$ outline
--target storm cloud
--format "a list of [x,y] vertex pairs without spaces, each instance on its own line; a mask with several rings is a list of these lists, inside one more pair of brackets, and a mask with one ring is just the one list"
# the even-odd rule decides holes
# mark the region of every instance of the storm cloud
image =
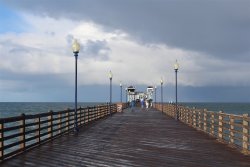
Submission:
[[[114,89],[119,91],[119,84],[121,80],[124,86],[134,85],[142,91],[149,85],[158,85],[162,76],[164,83],[164,100],[171,101],[174,97],[174,75],[173,64],[177,58],[180,65],[179,75],[180,101],[249,101],[248,92],[243,89],[249,89],[250,81],[249,75],[250,57],[250,1],[244,0],[211,0],[207,1],[195,0],[184,1],[172,0],[76,0],[72,1],[64,0],[56,1],[44,0],[35,2],[31,0],[14,0],[8,1],[0,0],[0,9],[6,9],[0,11],[0,16],[2,23],[16,28],[4,26],[0,30],[0,94],[6,94],[0,101],[22,100],[51,101],[68,101],[73,98],[74,57],[71,49],[72,39],[77,39],[81,45],[78,64],[79,83],[79,90],[90,95],[89,97],[79,95],[83,101],[106,101],[108,92],[107,87],[109,83],[108,76],[109,69],[114,73]],[[115,93],[114,97],[119,99],[119,94]],[[101,96],[95,97],[100,92]]]
[[21,10],[38,15],[42,15],[52,17],[57,19],[66,18],[77,20],[93,21],[104,26],[108,29],[120,29],[130,34],[136,39],[144,43],[164,43],[172,47],[182,48],[186,50],[202,52],[215,57],[231,59],[249,60],[250,48],[250,1],[240,0],[236,1],[232,0],[219,0],[203,1],[197,0],[183,1],[161,0],[125,0],[127,1],[119,0],[77,0],[71,3],[66,0],[61,0],[59,6],[57,1],[42,0],[35,3],[31,0],[22,1],[14,0],[4,2]]

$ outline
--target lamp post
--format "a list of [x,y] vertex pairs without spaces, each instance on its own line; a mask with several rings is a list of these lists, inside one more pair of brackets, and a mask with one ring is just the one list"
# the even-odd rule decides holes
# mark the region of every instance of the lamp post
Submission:
[[126,104],[128,101],[128,92],[127,88],[125,88],[126,94]]
[[79,130],[78,128],[77,117],[77,63],[78,55],[80,48],[80,44],[76,41],[78,40],[74,40],[73,45],[72,43],[72,48],[75,58],[75,105],[74,120],[74,131],[76,134]]
[[156,106],[156,95],[157,87],[155,85],[155,108]]
[[163,114],[163,80],[162,77],[160,81],[161,87],[161,108]]
[[122,104],[122,83],[120,81],[120,101]]
[[176,59],[176,63],[174,65],[175,74],[176,86],[176,91],[175,89],[176,97],[176,104],[175,102],[176,108],[176,120],[179,120],[179,115],[178,106],[177,101],[178,103],[177,98],[177,74],[179,67],[179,65]]
[[109,113],[111,116],[111,110],[112,96],[112,81],[113,75],[111,71],[109,72],[110,86],[110,102]]

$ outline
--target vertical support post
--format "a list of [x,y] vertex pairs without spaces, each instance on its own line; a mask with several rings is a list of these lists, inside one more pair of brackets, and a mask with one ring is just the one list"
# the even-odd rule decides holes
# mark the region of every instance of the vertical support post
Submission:
[[77,121],[76,122],[78,130],[79,128],[79,109],[77,107],[77,113],[76,111],[77,117]]
[[234,143],[234,116],[232,115],[230,115],[229,118],[230,119],[229,122],[230,127],[229,130],[229,143],[233,145]]
[[188,124],[188,110],[185,106],[184,111],[184,123],[187,124]]
[[103,106],[99,106],[100,116],[101,119],[103,116]]
[[83,119],[83,123],[85,126],[86,122],[86,112],[87,108],[86,107],[83,111],[83,116],[84,114]]
[[97,119],[101,118],[100,117],[100,112],[99,105],[97,105]]
[[78,52],[74,52],[75,54],[75,105],[74,120],[74,131],[76,134],[79,130],[78,131],[78,126],[77,119],[78,121],[77,116],[77,64]]
[[58,115],[58,124],[59,122],[58,127],[59,131],[58,132],[60,135],[62,132],[61,128],[62,126],[62,122],[61,124],[62,120],[62,114],[60,112]]
[[109,115],[113,114],[111,112],[112,96],[112,77],[110,77],[110,98],[109,111]]
[[79,126],[83,125],[82,124],[82,107],[80,105],[79,114]]
[[204,112],[203,119],[203,128],[204,132],[207,132],[207,109],[204,109],[203,114]]
[[98,108],[99,107],[95,106],[95,116],[94,120],[96,120],[98,117]]
[[120,101],[122,104],[122,84],[120,84]]
[[191,108],[189,110],[189,125],[192,126],[193,124],[193,112]]
[[36,138],[37,143],[41,144],[40,143],[41,139],[41,131],[40,133],[41,129],[40,131],[41,127],[40,120],[40,115],[38,118],[37,117],[35,121],[37,125],[35,126],[37,127],[36,130],[37,128],[36,132],[37,140]]
[[89,125],[89,112],[90,108],[88,106],[87,113],[87,122]]
[[20,148],[23,152],[25,149],[25,114],[23,114],[25,113],[21,114],[20,126],[21,126],[20,131],[21,135],[20,135],[19,139],[21,143],[20,144]]
[[176,93],[175,91],[176,95],[176,105],[175,103],[176,107],[176,120],[179,120],[179,116],[178,105],[178,101],[177,94],[178,96],[177,89],[177,75],[178,69],[175,69],[175,75],[176,73],[175,77],[176,83],[175,89],[176,87]]
[[163,82],[161,82],[161,108],[163,114]]
[[69,115],[70,109],[67,109],[67,112],[65,114],[66,119],[65,117],[66,121],[65,119],[66,123],[66,131],[70,130],[69,129],[69,122],[70,118],[69,120],[70,114]]
[[219,111],[219,120],[218,133],[218,137],[219,141],[223,141],[223,112],[221,111]]
[[199,110],[198,113],[198,126],[199,130],[201,130],[202,124],[201,110]]
[[215,130],[215,116],[213,111],[211,114],[211,124],[210,127],[211,125],[210,131],[210,133],[213,137],[215,133],[214,128]]
[[155,107],[157,105],[156,102],[157,104],[156,96],[157,92],[156,94],[157,90],[157,87],[155,85]]
[[105,116],[107,116],[109,113],[109,108],[110,106],[108,102],[107,105]]
[[197,110],[193,109],[193,127],[196,128],[196,121],[197,123],[196,116],[196,111]]
[[189,126],[190,122],[190,109],[188,107],[186,110],[186,122]]
[[49,111],[48,122],[48,138],[52,138],[53,136],[53,111],[51,110]]
[[249,150],[248,148],[249,142],[249,127],[248,114],[243,114],[243,131],[242,138],[243,136],[242,141],[242,153],[247,154],[248,154]]
[[4,124],[2,121],[0,124],[0,140],[1,138],[0,143],[0,159],[3,160],[4,152],[3,148],[4,146],[4,139],[3,141],[4,133]]

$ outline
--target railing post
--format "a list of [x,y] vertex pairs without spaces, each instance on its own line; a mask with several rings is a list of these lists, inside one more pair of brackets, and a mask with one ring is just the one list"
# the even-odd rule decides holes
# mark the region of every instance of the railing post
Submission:
[[100,116],[99,113],[99,106],[98,104],[96,108],[97,110],[97,118],[96,119],[98,120]]
[[223,112],[221,111],[219,111],[219,120],[218,133],[218,137],[219,141],[223,141],[223,114],[222,116]]
[[69,120],[70,115],[69,112],[70,114],[70,109],[68,108],[66,113],[65,114],[66,127],[66,131],[69,131],[69,122],[70,118]]
[[229,118],[230,119],[229,122],[230,127],[229,130],[229,143],[233,145],[234,143],[234,119],[233,115],[230,115]]
[[187,120],[186,121],[188,126],[190,123],[190,113],[188,112],[190,112],[189,108],[187,108],[186,113],[186,118]]
[[79,126],[83,125],[82,124],[82,107],[80,105],[79,112],[79,118],[78,116],[79,120]]
[[187,107],[185,110],[185,123],[188,124],[189,122],[189,118],[188,120],[189,116],[189,109]]
[[81,117],[80,119],[81,106],[78,110],[77,108],[77,126],[79,127],[81,123],[80,121]]
[[247,154],[249,153],[248,144],[249,146],[249,127],[248,114],[243,114],[243,131],[242,138],[243,136],[242,141],[242,153]]
[[199,108],[198,115],[198,126],[199,130],[201,130],[202,124],[201,110]]
[[211,135],[214,136],[215,130],[214,132],[215,126],[215,117],[214,112],[211,112],[211,116],[210,120],[211,118],[210,132]]
[[4,143],[3,139],[4,135],[4,124],[2,121],[0,124],[0,159],[3,160],[4,153],[3,146],[4,148]]
[[109,103],[107,103],[107,107],[106,111],[105,116],[107,116],[109,111]]
[[25,149],[25,114],[23,114],[25,113],[21,114],[20,126],[21,126],[20,131],[21,135],[20,135],[19,139],[21,143],[20,144],[20,149],[24,151]]
[[58,124],[59,122],[58,129],[59,129],[58,133],[61,134],[62,133],[61,129],[62,125],[61,126],[62,122],[61,124],[62,120],[62,114],[60,112],[58,115]]
[[40,122],[40,115],[38,118],[37,117],[35,121],[37,125],[36,126],[37,128],[36,133],[37,139],[36,139],[39,144],[40,144],[41,138],[40,134],[41,135],[40,131],[41,127]]
[[89,123],[89,107],[87,107],[87,123]]
[[204,120],[203,124],[203,128],[204,132],[207,132],[207,109],[204,109],[204,111],[203,114],[204,112],[203,118],[203,122]]
[[196,121],[197,123],[196,114],[196,110],[197,109],[193,108],[193,127],[197,128],[196,127]]
[[83,123],[85,126],[86,122],[86,111],[87,109],[86,106],[83,112],[85,113],[83,113],[84,115],[83,120],[84,118]]
[[97,120],[98,118],[98,106],[95,106],[95,119],[93,120]]
[[53,112],[51,109],[49,112],[50,115],[48,117],[48,138],[52,138],[53,136]]
[[183,122],[183,110],[182,106],[178,106],[179,108],[179,115],[180,113],[179,117],[181,122]]
[[194,116],[192,108],[189,108],[189,125],[192,126],[193,126],[193,114]]

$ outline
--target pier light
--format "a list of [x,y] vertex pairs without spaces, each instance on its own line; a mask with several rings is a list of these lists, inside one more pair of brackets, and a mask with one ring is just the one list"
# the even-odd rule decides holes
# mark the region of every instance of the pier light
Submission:
[[177,90],[177,74],[179,69],[179,65],[176,59],[176,63],[174,65],[175,74],[175,78],[176,86],[175,85],[176,89],[176,92],[175,90],[176,94],[176,103],[175,101],[176,108],[175,106],[176,110],[176,120],[179,120],[179,116],[178,105]]
[[162,77],[160,81],[161,87],[161,108],[163,114],[163,80]]
[[80,44],[76,41],[78,40],[74,40],[73,45],[72,43],[72,48],[75,58],[75,104],[74,119],[74,131],[76,134],[79,130],[78,128],[77,117],[77,64],[78,54],[80,50]]
[[72,45],[73,54],[74,53],[79,53],[80,49],[80,45],[76,39],[75,39]]
[[179,67],[179,65],[176,59],[176,63],[174,65],[174,70],[177,71],[178,71]]
[[113,75],[110,69],[109,73],[110,85],[110,98],[109,111],[110,116],[111,115],[111,111],[112,97],[112,81]]
[[122,82],[120,82],[120,101],[122,104]]
[[112,72],[110,70],[109,75],[109,79],[112,80],[113,76]]

